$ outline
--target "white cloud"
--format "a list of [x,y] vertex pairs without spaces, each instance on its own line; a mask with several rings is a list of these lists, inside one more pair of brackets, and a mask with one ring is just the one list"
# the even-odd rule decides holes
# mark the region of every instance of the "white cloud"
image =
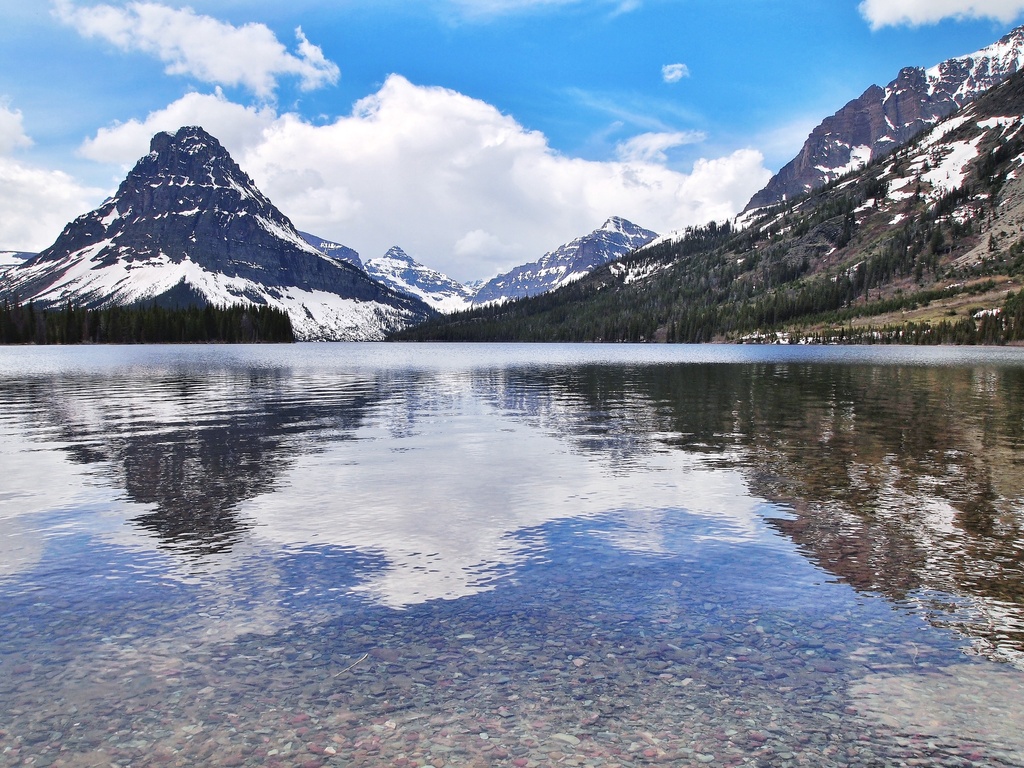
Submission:
[[190,76],[207,83],[247,88],[261,98],[271,97],[277,85],[278,78],[286,76],[298,77],[302,89],[309,90],[337,82],[339,75],[338,66],[327,60],[320,48],[310,43],[300,28],[296,30],[298,55],[289,52],[270,29],[263,24],[251,23],[237,27],[197,13],[188,8],[176,9],[152,2],[133,2],[123,7],[108,5],[77,7],[69,0],[56,0],[55,11],[57,17],[86,37],[104,39],[125,51],[140,51],[154,56],[165,63],[167,74]]
[[705,134],[696,130],[686,132],[653,132],[641,134],[619,144],[616,149],[618,157],[625,162],[664,163],[667,161],[666,151],[676,147],[702,142],[705,138]]
[[37,252],[51,245],[69,221],[94,208],[102,201],[105,195],[103,190],[83,186],[66,173],[36,168],[7,157],[0,157],[0,210],[4,211],[0,219],[0,249]]
[[470,257],[476,259],[486,259],[515,252],[515,247],[503,242],[493,234],[480,229],[476,229],[466,233],[454,243],[454,254],[459,257]]
[[67,174],[33,167],[10,156],[15,149],[31,147],[33,142],[24,130],[22,113],[0,101],[0,223],[0,250],[39,251],[51,244],[69,221],[96,206],[105,197],[102,190],[84,187]]
[[133,120],[100,129],[95,137],[84,142],[79,153],[97,162],[114,164],[121,169],[131,167],[142,155],[147,154],[151,138],[160,131],[174,131],[185,125],[200,125],[230,149],[236,151],[259,143],[264,131],[272,126],[278,118],[277,113],[269,107],[248,107],[231,102],[218,90],[213,94],[190,93],[163,109],[150,114],[145,121]]
[[278,115],[233,104],[221,96],[191,94],[146,119],[106,128],[82,148],[91,157],[128,166],[148,151],[150,136],[160,130],[174,130],[185,124],[200,124],[219,137],[239,164],[298,227],[356,248],[364,258],[378,257],[397,244],[419,261],[461,280],[481,278],[535,259],[559,245],[599,226],[609,215],[620,215],[660,232],[734,215],[770,177],[760,154],[747,149],[719,159],[699,161],[688,175],[654,162],[660,153],[695,136],[684,134],[638,138],[624,159],[602,162],[567,157],[552,150],[542,134],[527,129],[491,105],[444,88],[419,86],[392,74],[378,92],[357,102],[351,114],[326,125],[315,125],[293,114]]
[[948,18],[958,19],[985,18],[993,19],[1007,24],[1018,18],[1024,11],[1024,0],[863,0],[858,7],[862,15],[870,24],[872,28],[877,30],[886,26],[933,24]]
[[0,155],[7,155],[17,148],[31,147],[32,141],[24,132],[22,112],[11,109],[8,104],[0,99]]
[[690,72],[688,66],[682,63],[666,64],[662,68],[662,78],[665,83],[676,83],[690,76]]

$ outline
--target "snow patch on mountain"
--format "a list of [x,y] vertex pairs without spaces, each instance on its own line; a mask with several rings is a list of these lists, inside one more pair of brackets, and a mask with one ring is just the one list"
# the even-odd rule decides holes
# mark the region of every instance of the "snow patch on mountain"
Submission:
[[15,251],[0,251],[0,276],[8,269],[24,264],[29,259],[35,255],[31,253]]
[[978,156],[978,145],[985,135],[981,135],[973,139],[951,143],[944,150],[938,164],[933,166],[931,170],[921,175],[921,180],[931,185],[933,197],[938,197],[961,187],[970,171],[970,165]]

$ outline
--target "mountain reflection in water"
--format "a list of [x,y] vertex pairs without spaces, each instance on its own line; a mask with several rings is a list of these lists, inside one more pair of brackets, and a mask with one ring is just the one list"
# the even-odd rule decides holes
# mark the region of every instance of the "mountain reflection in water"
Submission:
[[378,366],[332,359],[329,365],[224,364],[206,362],[6,375],[0,381],[5,424],[21,431],[26,444],[46,440],[139,506],[129,523],[165,549],[191,558],[216,558],[256,535],[289,545],[330,544],[383,555],[391,565],[361,587],[385,603],[399,605],[490,588],[529,556],[514,535],[554,519],[622,510],[624,497],[635,502],[634,529],[617,534],[630,547],[658,551],[658,542],[644,532],[643,513],[671,507],[730,518],[734,536],[749,536],[764,509],[768,527],[792,539],[807,558],[848,584],[924,610],[933,622],[961,630],[982,654],[1020,662],[1024,656],[1024,508],[1024,367],[998,364],[942,365],[812,361],[575,363]]
[[310,344],[273,347],[4,348],[0,354],[0,766],[13,765],[579,765],[945,765],[1024,766],[1024,738],[1017,723],[1024,700],[1021,559],[1024,357],[1019,350],[834,350],[715,347]]

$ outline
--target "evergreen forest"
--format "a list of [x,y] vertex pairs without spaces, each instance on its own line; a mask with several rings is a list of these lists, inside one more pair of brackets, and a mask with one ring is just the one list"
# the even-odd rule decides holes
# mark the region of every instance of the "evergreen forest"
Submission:
[[0,307],[0,344],[130,344],[153,343],[270,343],[293,342],[294,337],[290,319],[285,312],[271,307],[239,304],[223,307],[210,305],[169,308],[153,304],[145,305],[117,306],[95,309],[66,305],[59,309],[39,309],[32,303],[11,303],[5,300]]

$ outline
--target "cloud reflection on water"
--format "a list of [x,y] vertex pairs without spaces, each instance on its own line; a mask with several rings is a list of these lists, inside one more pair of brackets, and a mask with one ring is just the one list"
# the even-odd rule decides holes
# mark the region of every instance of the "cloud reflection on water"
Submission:
[[[808,560],[856,588],[912,604],[975,638],[983,652],[1018,658],[1024,639],[1021,532],[1024,368],[1012,365],[919,366],[916,350],[905,364],[795,362],[757,349],[743,365],[703,359],[678,364],[646,360],[647,347],[634,360],[608,361],[608,350],[555,349],[479,348],[425,364],[425,356],[449,349],[343,345],[259,350],[124,351],[132,365],[102,363],[6,374],[0,383],[6,441],[0,460],[10,481],[0,498],[8,574],[38,562],[48,546],[39,519],[56,509],[79,510],[82,527],[121,545],[162,552],[170,569],[204,584],[203,574],[242,569],[255,558],[298,549],[360,553],[368,558],[346,589],[391,607],[488,591],[533,558],[545,556],[529,533],[554,520],[611,515],[622,523],[606,536],[623,551],[668,552],[661,515],[681,510],[707,521],[708,536],[789,549],[791,540]],[[942,607],[949,594],[963,602],[954,609]]]

